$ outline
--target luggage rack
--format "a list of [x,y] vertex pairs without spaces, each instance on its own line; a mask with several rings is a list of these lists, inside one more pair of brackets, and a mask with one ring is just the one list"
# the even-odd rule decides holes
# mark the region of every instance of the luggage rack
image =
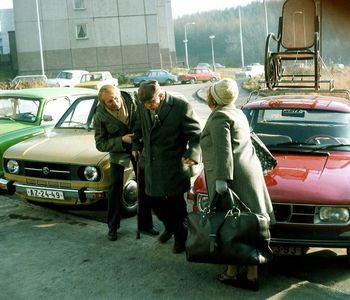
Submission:
[[272,90],[266,87],[264,88],[260,88],[256,90],[253,90],[247,98],[247,103],[251,101],[253,96],[255,100],[256,99],[260,97],[274,96],[292,94],[318,95],[326,95],[335,97],[339,97],[343,98],[347,100],[350,100],[350,91],[346,89],[323,89],[315,90],[314,88],[302,89],[298,89],[293,86],[294,87],[289,89],[285,88],[276,88]]
[[[302,79],[307,75],[286,75],[283,77],[291,77],[291,79],[282,79],[280,80],[267,83],[267,82],[262,80],[257,82],[260,84],[265,84],[266,88],[268,88],[272,91],[274,91],[284,89],[312,89],[316,91],[322,90],[321,87],[329,92],[334,90],[334,79],[319,80],[318,83],[319,88],[315,90],[315,81],[313,80],[306,80]],[[274,88],[269,88],[269,84],[271,84],[273,87]],[[299,76],[300,79],[296,80]]]

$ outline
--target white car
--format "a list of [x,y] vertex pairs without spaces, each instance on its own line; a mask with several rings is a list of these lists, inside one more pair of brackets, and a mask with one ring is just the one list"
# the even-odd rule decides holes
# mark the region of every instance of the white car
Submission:
[[241,71],[235,73],[235,78],[238,79],[245,79],[249,78],[262,77],[264,74],[264,66],[260,64],[256,63],[250,65],[248,65],[242,68]]
[[73,87],[80,82],[82,75],[90,73],[88,71],[84,70],[64,70],[60,72],[59,73],[56,78],[52,79],[48,79],[48,81],[49,85],[53,86],[62,87]]

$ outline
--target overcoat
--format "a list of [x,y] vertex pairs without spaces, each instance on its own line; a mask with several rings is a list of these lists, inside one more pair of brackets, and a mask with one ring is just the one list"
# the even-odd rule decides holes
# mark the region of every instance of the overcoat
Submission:
[[224,180],[229,182],[230,187],[235,191],[243,202],[254,212],[268,214],[273,222],[274,218],[272,205],[264,179],[261,165],[250,139],[250,128],[246,117],[242,111],[234,106],[234,103],[227,106],[219,106],[209,116],[202,133],[200,143],[202,151],[204,167],[208,191],[210,200],[212,200],[215,192],[215,180]]
[[199,141],[201,131],[200,124],[196,115],[189,103],[185,100],[171,95],[165,91],[165,96],[159,112],[155,117],[155,121],[152,122],[149,110],[147,110],[143,104],[139,104],[138,117],[135,128],[135,142],[133,142],[133,150],[140,150],[139,146],[136,142],[142,139],[143,145],[143,149],[141,154],[140,163],[145,172],[145,190],[147,195],[154,197],[177,196],[182,194],[189,190],[190,186],[190,171],[188,167],[182,163],[182,157],[189,158],[198,163],[201,157]]
[[95,141],[97,150],[104,152],[109,152],[110,156],[110,162],[119,164],[127,168],[130,164],[131,146],[122,142],[122,136],[127,134],[132,133],[132,129],[135,125],[137,105],[133,97],[128,93],[122,90],[121,93],[129,115],[129,121],[127,125],[117,119],[108,112],[103,104],[99,104],[96,109],[94,117]]

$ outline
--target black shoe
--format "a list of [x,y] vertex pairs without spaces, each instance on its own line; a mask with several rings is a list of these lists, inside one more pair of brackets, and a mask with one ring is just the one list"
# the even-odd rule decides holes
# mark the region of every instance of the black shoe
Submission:
[[170,232],[166,230],[159,236],[159,238],[158,239],[160,243],[165,243],[169,240],[170,240],[173,234]]
[[107,237],[110,241],[114,241],[118,239],[117,232],[116,230],[109,230],[108,235],[107,233]]
[[257,278],[253,280],[249,280],[245,277],[238,275],[239,276],[233,275],[234,276],[227,275],[225,270],[225,272],[218,274],[216,278],[221,282],[225,284],[240,288],[246,289],[254,291],[258,291],[259,289],[259,283]]
[[150,227],[152,228],[146,230],[140,229],[140,232],[144,234],[152,236],[156,236],[159,235],[159,231],[157,230],[153,227]]
[[173,248],[173,253],[177,253],[176,254],[184,252],[186,250],[185,246],[185,242],[181,241],[175,241]]

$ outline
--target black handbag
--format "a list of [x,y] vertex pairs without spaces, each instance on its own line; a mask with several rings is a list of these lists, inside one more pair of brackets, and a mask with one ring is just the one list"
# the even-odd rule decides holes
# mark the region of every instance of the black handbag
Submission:
[[276,159],[274,157],[271,153],[266,146],[254,132],[252,130],[251,135],[251,140],[253,145],[255,149],[255,151],[260,161],[262,168],[264,176],[265,175],[270,172],[276,167],[277,163]]
[[[193,262],[221,264],[250,265],[257,265],[269,262],[272,258],[272,251],[269,245],[270,241],[269,220],[267,216],[260,214],[253,213],[239,198],[230,188],[228,192],[223,195],[216,194],[210,206],[206,211],[196,212],[190,212],[187,217],[188,236],[186,242],[186,257],[188,261]],[[232,208],[225,212],[216,209],[218,201],[232,202]]]

